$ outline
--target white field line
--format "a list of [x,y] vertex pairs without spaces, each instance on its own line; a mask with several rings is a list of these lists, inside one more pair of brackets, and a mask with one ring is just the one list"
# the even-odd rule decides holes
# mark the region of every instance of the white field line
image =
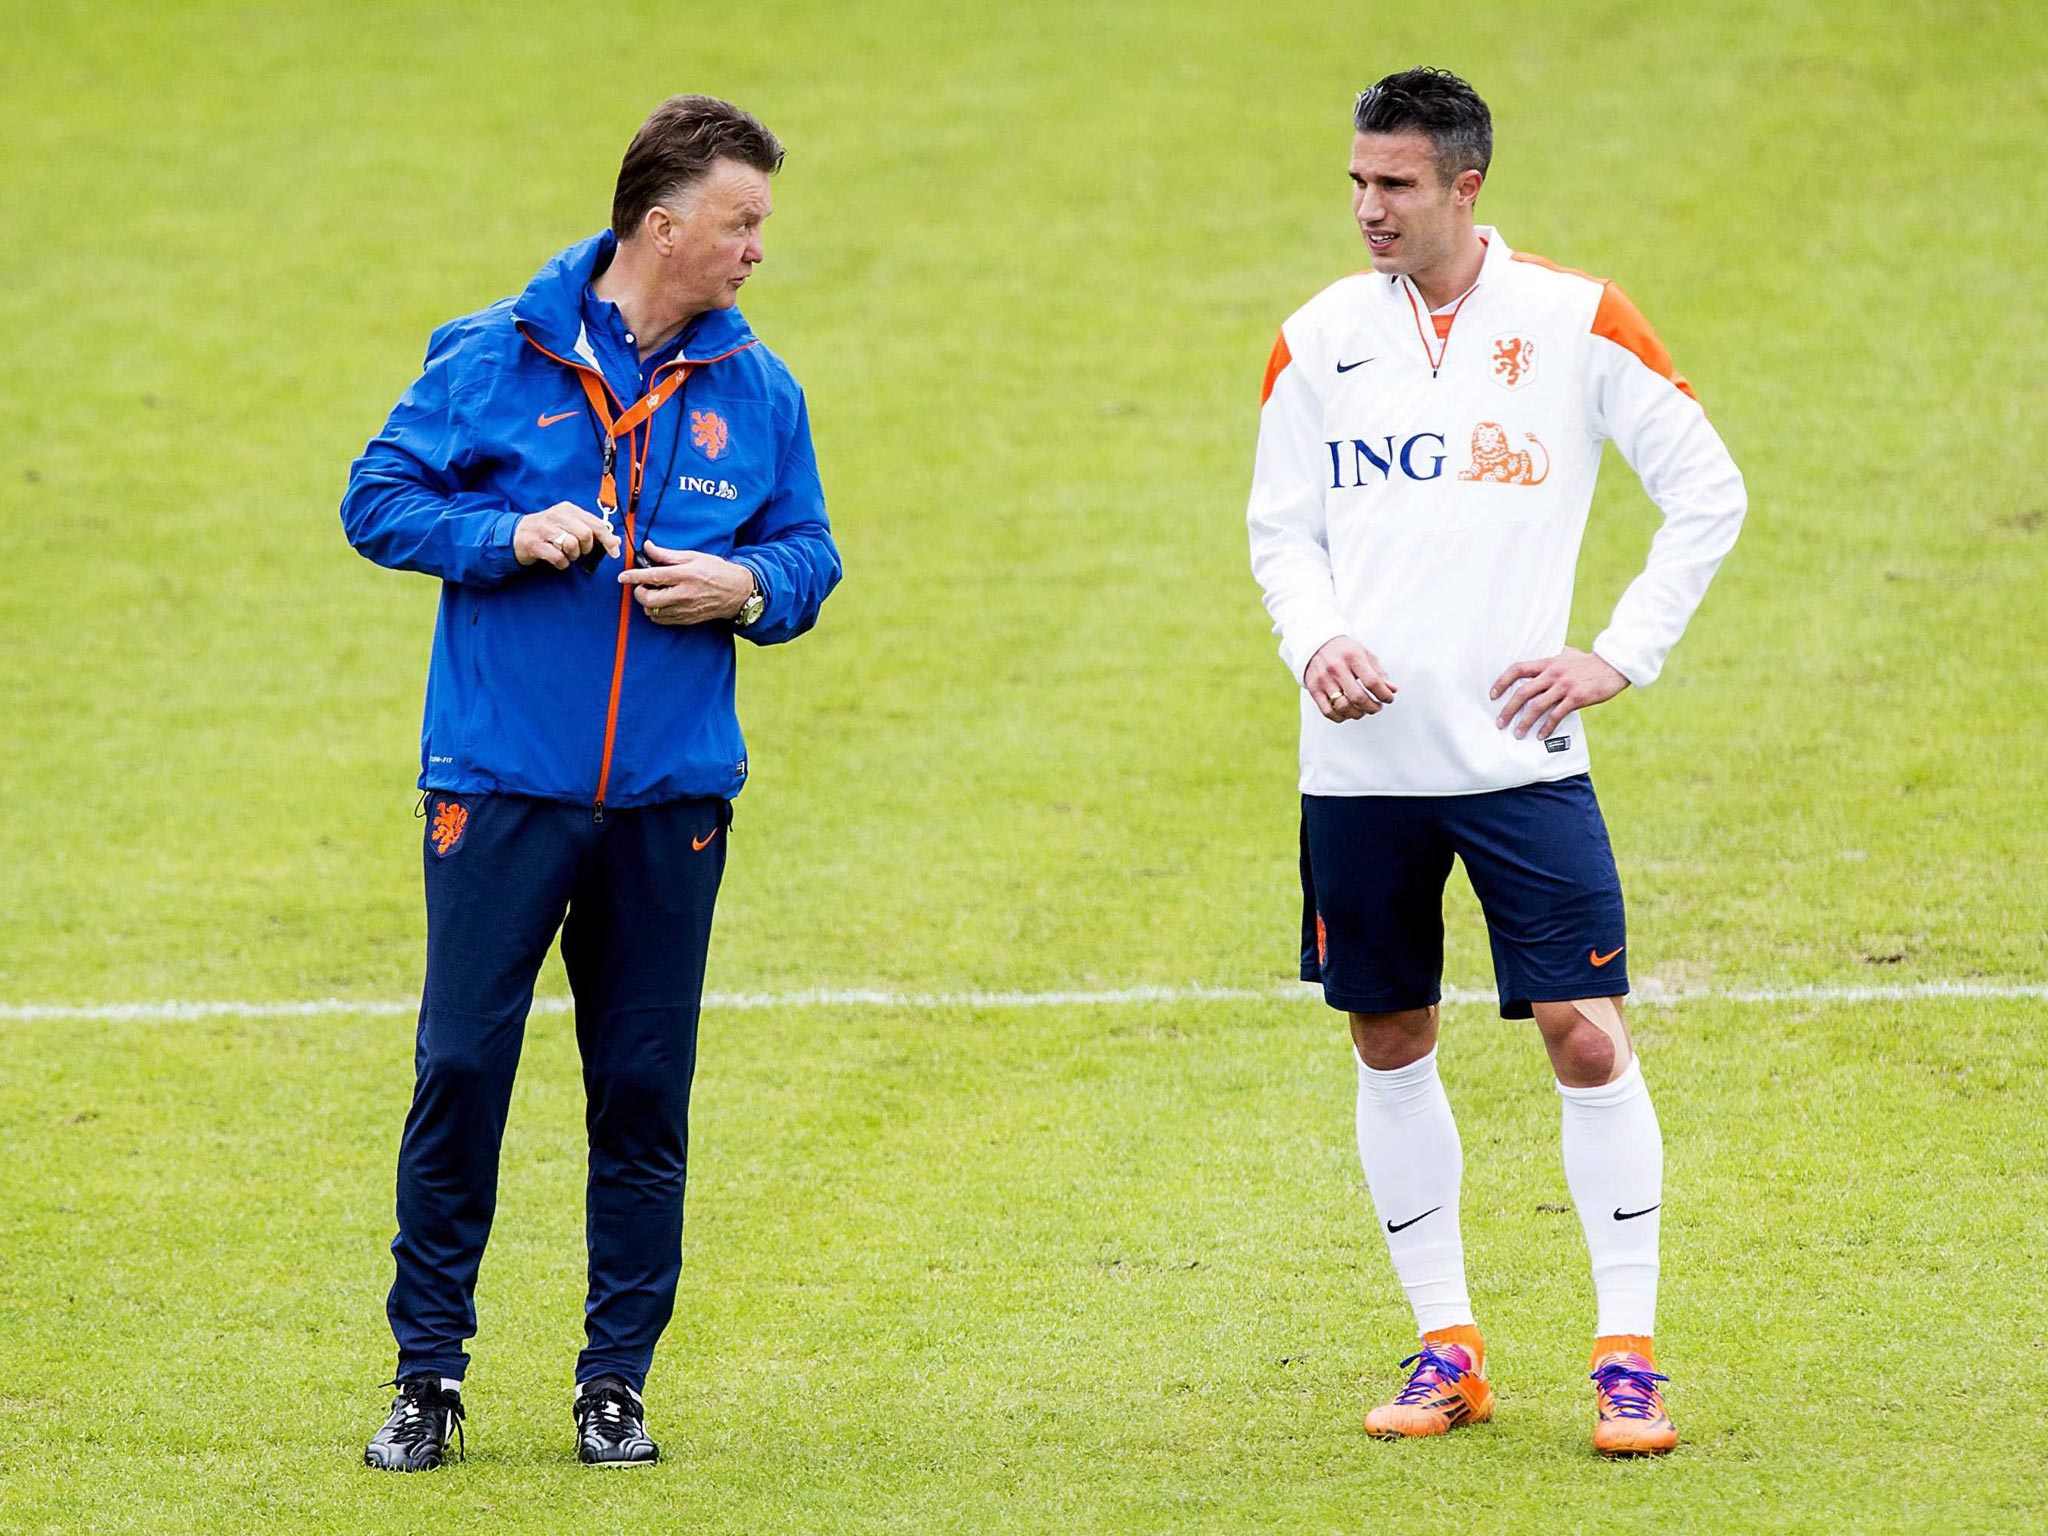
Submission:
[[[771,992],[709,992],[703,1001],[707,1010],[728,1011],[804,1008],[848,1009],[873,1007],[917,1011],[1051,1007],[1087,1008],[1142,1004],[1200,1005],[1222,1002],[1321,1001],[1320,989],[1304,983],[1262,988],[1203,986],[1141,986],[1117,989],[951,991],[945,992],[818,988]],[[329,1016],[409,1017],[418,1013],[418,1000],[353,1000],[329,998],[291,1001],[167,1001],[95,1004],[0,1004],[0,1022],[73,1021],[170,1022],[224,1018],[262,1019]],[[1846,1004],[1960,998],[2048,1001],[2048,984],[1956,981],[1884,985],[1806,985],[1669,989],[1651,981],[1637,988],[1630,1001],[1636,1006],[1666,1006],[1704,1002]],[[1491,1004],[1496,995],[1489,989],[1446,986],[1444,1001],[1452,1005]],[[563,1014],[573,1007],[569,998],[537,997],[532,1008],[535,1014]]]

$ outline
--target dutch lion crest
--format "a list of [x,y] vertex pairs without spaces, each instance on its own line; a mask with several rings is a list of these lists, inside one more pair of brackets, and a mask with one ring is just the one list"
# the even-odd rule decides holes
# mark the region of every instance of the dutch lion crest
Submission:
[[1532,381],[1536,372],[1537,344],[1533,337],[1508,332],[1491,338],[1490,374],[1494,381],[1505,389],[1513,391]]
[[692,443],[710,460],[715,461],[724,455],[729,445],[729,430],[726,422],[715,410],[692,410],[690,414]]
[[459,845],[467,829],[469,818],[468,809],[457,800],[437,797],[428,834],[437,856],[445,858]]

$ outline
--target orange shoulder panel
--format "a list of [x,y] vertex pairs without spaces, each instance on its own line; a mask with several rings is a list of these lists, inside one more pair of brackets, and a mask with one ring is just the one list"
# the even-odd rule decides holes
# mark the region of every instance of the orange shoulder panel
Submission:
[[1261,396],[1261,407],[1269,399],[1278,376],[1292,362],[1291,354],[1283,330],[1276,338],[1266,369]]
[[1566,267],[1532,253],[1516,251],[1512,259],[1601,284],[1601,294],[1590,332],[1612,341],[1635,354],[1648,368],[1671,381],[1680,391],[1697,401],[1697,395],[1685,378],[1676,372],[1672,359],[1645,317],[1615,283],[1572,268]]
[[1610,279],[1579,270],[1576,266],[1560,266],[1545,256],[1534,256],[1525,250],[1517,250],[1516,260],[1554,272],[1564,272],[1569,276],[1583,276],[1586,282],[1599,284],[1599,309],[1593,310],[1593,336],[1605,336],[1617,346],[1625,346],[1642,360],[1642,367],[1664,377],[1697,399],[1684,375],[1671,366],[1671,357],[1637,306]]
[[1618,286],[1610,281],[1603,285],[1600,301],[1592,325],[1592,333],[1610,340],[1632,352],[1651,370],[1668,379],[1681,391],[1696,401],[1697,395],[1685,378],[1676,372],[1672,358],[1644,316]]

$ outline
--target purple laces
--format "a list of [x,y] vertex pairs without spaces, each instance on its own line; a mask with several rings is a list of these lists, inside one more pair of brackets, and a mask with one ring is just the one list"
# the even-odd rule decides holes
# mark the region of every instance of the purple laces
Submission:
[[1418,1353],[1400,1362],[1400,1369],[1416,1366],[1413,1375],[1393,1402],[1399,1406],[1422,1404],[1431,1401],[1440,1387],[1455,1383],[1472,1372],[1468,1366],[1434,1346],[1426,1344]]
[[1617,1417],[1650,1421],[1662,1414],[1654,1383],[1669,1381],[1668,1377],[1651,1370],[1645,1361],[1639,1368],[1613,1359],[1591,1373],[1591,1378],[1610,1403]]

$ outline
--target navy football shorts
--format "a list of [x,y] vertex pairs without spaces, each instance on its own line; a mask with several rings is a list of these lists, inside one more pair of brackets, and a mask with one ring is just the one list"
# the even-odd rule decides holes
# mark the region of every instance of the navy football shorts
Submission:
[[1487,921],[1502,1017],[1529,1018],[1533,1003],[1627,994],[1623,899],[1605,825],[1589,777],[1583,775],[1467,796],[1302,796],[1301,877],[1304,892],[1301,978],[1321,983],[1328,1005],[1348,1012],[1379,1013],[1423,1008],[1439,1002],[1443,953],[1443,892],[1454,858],[1462,859]]

